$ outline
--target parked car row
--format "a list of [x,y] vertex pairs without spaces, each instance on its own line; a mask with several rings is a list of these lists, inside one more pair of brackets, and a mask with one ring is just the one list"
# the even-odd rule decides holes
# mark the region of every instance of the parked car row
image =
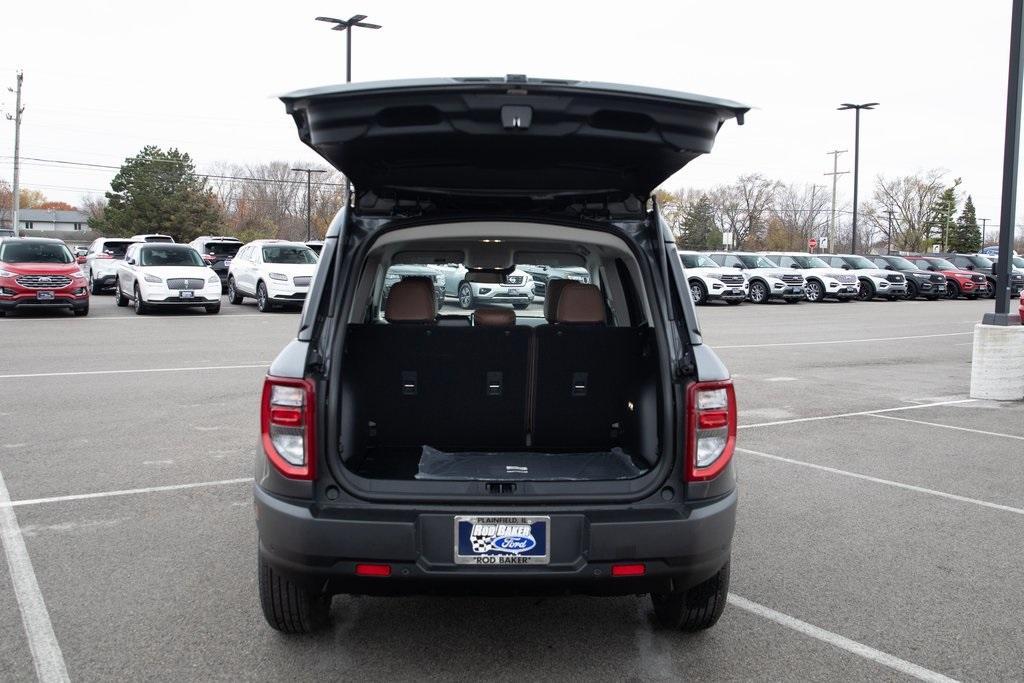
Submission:
[[[700,305],[717,299],[735,305],[745,301],[763,304],[773,300],[818,302],[828,299],[841,301],[883,299],[894,301],[903,299],[976,298],[995,295],[995,265],[998,257],[990,254],[924,254],[907,256],[872,254],[813,254],[798,252],[702,252],[679,250],[679,255],[694,302]],[[1010,286],[1012,297],[1019,297],[1024,287],[1024,258],[1014,255]]]

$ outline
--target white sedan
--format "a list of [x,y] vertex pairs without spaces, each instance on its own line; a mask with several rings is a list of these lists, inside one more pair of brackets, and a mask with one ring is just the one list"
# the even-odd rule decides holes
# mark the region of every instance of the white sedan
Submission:
[[119,306],[125,306],[131,302],[136,313],[142,314],[159,307],[204,307],[207,313],[216,314],[221,310],[221,287],[219,277],[204,261],[198,252],[189,245],[151,242],[133,244],[128,248],[123,261],[119,262],[114,287],[115,302]]

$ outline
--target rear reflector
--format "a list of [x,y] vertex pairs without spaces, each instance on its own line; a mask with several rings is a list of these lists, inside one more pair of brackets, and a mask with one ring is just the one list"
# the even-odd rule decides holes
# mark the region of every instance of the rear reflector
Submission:
[[687,481],[704,481],[717,476],[728,464],[734,452],[736,436],[736,402],[733,384],[730,380],[714,382],[695,382],[689,386],[687,394],[687,431],[685,477]]
[[357,564],[355,568],[356,575],[360,576],[383,577],[389,577],[391,574],[391,566],[387,564]]
[[620,577],[643,576],[646,571],[645,565],[641,563],[636,563],[634,564],[622,564],[612,565],[611,570],[611,575],[614,577]]

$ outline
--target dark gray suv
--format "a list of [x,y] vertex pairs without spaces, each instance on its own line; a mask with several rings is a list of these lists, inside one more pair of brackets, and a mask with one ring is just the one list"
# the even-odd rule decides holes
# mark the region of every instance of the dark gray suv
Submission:
[[[737,497],[733,458],[736,435],[736,401],[729,373],[702,338],[671,233],[651,196],[654,188],[688,162],[709,151],[721,126],[748,109],[733,102],[667,91],[599,83],[505,77],[358,83],[301,91],[282,98],[302,140],[352,181],[356,190],[330,226],[296,336],[274,360],[264,383],[254,491],[259,539],[259,592],[264,614],[271,627],[291,634],[325,627],[336,594],[650,594],[655,617],[665,626],[694,631],[714,625],[726,603]],[[404,263],[465,265],[469,282],[501,282],[518,263],[585,269],[591,282],[560,280],[547,290],[543,316],[519,316],[509,308],[478,309],[474,316],[439,316],[431,277],[385,281],[390,266]]]

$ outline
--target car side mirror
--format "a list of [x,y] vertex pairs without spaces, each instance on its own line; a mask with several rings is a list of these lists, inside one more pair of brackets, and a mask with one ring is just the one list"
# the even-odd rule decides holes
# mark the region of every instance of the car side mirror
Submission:
[[792,263],[791,268],[795,269],[799,269],[799,265],[797,264],[793,264]]
[[842,269],[846,270],[850,270],[850,266],[847,264],[843,264]]
[[125,262],[129,265],[135,265],[135,261],[134,258],[128,257],[126,259],[125,257]]

